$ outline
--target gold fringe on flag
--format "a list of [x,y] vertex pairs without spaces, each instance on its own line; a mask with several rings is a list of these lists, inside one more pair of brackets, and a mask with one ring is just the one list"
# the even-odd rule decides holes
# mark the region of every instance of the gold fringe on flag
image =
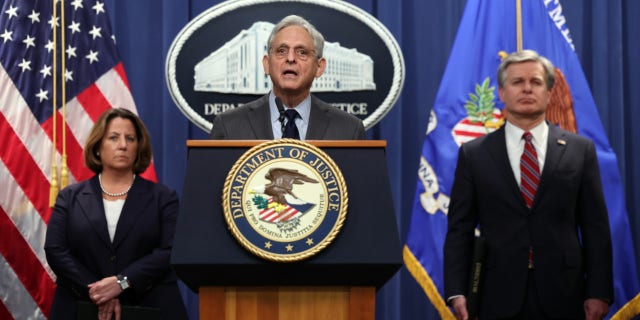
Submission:
[[625,320],[634,318],[636,316],[640,315],[640,293],[633,298],[633,299],[628,302],[613,315],[610,320]]
[[407,269],[420,285],[434,307],[438,312],[442,320],[455,320],[455,317],[451,311],[447,306],[444,300],[439,293],[437,288],[432,280],[424,268],[413,254],[406,244],[403,249],[403,258],[405,266]]

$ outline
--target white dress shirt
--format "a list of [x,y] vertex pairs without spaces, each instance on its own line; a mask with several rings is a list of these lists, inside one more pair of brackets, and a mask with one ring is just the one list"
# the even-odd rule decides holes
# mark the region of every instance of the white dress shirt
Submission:
[[[520,166],[521,157],[524,150],[525,140],[521,137],[525,131],[519,128],[507,121],[505,129],[506,146],[510,164],[517,182],[519,186],[521,181]],[[544,161],[546,154],[549,129],[546,121],[542,121],[539,125],[528,131],[533,135],[532,143],[534,146],[537,156],[540,170],[540,174],[542,174],[544,165]]]

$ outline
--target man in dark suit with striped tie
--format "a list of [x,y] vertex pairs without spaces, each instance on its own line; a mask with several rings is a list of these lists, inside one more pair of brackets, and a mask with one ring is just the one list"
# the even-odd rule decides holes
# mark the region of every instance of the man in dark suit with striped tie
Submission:
[[498,69],[499,95],[505,106],[507,123],[497,131],[464,144],[460,148],[448,215],[448,229],[444,249],[445,294],[458,319],[468,318],[466,302],[475,228],[479,229],[486,242],[483,277],[479,295],[479,319],[603,319],[613,298],[611,237],[594,144],[588,139],[561,129],[545,121],[545,114],[555,80],[554,66],[546,59],[530,49],[508,55]]
[[210,136],[213,139],[223,139],[260,140],[284,138],[292,138],[306,140],[364,140],[364,126],[360,119],[328,104],[309,93],[314,79],[322,75],[326,66],[326,61],[323,55],[324,39],[314,26],[300,16],[291,15],[282,19],[274,28],[268,39],[268,52],[262,60],[265,73],[269,75],[273,84],[273,90],[268,94],[254,101],[216,116]]

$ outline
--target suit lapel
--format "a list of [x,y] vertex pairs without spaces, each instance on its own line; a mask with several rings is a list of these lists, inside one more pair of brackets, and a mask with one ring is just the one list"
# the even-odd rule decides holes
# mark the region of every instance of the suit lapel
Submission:
[[261,98],[257,103],[249,108],[249,112],[247,114],[247,118],[254,133],[255,139],[266,140],[270,140],[274,139],[271,121],[270,122],[271,118],[269,102],[269,95],[267,94]]
[[104,208],[102,201],[102,197],[96,175],[84,185],[82,190],[77,197],[79,205],[82,209],[83,213],[95,230],[98,236],[108,247],[112,244],[109,236]]
[[564,133],[553,124],[549,124],[549,131],[547,143],[547,148],[544,165],[541,176],[539,185],[533,204],[532,209],[536,206],[538,200],[549,187],[549,181],[551,178],[566,149],[566,141],[564,138]]
[[522,206],[527,207],[521,194],[518,183],[515,178],[510,162],[506,146],[505,130],[505,126],[503,126],[493,134],[487,136],[487,143],[490,150],[490,154],[497,166],[498,170],[503,177],[504,181],[508,181],[508,187],[509,191],[512,195]]
[[136,224],[137,220],[145,214],[145,209],[152,197],[152,193],[148,190],[146,181],[145,181],[138,177],[136,177],[133,185],[126,199],[119,218],[114,237],[113,244],[114,247],[118,247],[119,245],[128,234],[133,226]]
[[311,98],[311,107],[310,111],[309,124],[306,135],[305,140],[321,140],[324,136],[330,121],[329,117],[327,115],[327,107],[324,105],[319,103],[316,97],[312,95]]

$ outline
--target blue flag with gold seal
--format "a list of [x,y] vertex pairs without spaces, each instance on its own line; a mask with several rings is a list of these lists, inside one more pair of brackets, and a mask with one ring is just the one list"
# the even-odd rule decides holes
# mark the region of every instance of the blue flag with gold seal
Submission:
[[[515,0],[468,0],[450,56],[430,116],[421,155],[411,221],[403,254],[406,267],[421,286],[443,319],[453,318],[446,305],[443,296],[443,248],[447,227],[447,212],[459,146],[465,142],[493,131],[504,123],[501,117],[502,104],[497,97],[497,69],[504,54],[518,50],[517,5]],[[613,246],[614,301],[608,316],[613,315],[638,294],[639,289],[633,245],[616,156],[609,144],[592,95],[576,54],[561,6],[558,1],[531,0],[520,2],[522,49],[531,49],[550,59],[559,71],[558,99],[553,109],[550,104],[548,114],[549,120],[589,138],[595,143],[609,216]]]

